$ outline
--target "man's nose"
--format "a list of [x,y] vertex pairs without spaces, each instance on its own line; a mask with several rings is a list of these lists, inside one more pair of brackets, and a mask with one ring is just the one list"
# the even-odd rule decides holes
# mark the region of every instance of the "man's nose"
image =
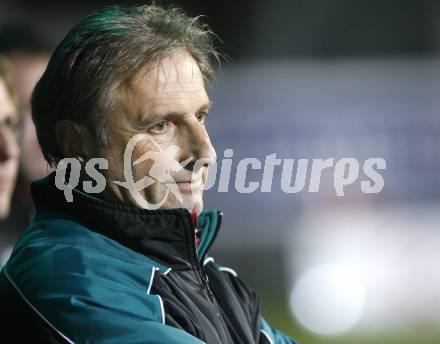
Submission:
[[191,157],[193,158],[191,165],[197,164],[199,168],[204,166],[209,167],[214,164],[217,158],[215,150],[211,142],[208,134],[204,126],[200,124],[198,124],[190,130],[188,134],[188,143],[186,153],[186,158]]
[[0,126],[0,161],[5,161],[15,157],[19,155],[19,148],[16,137],[14,135],[10,129],[4,126]]

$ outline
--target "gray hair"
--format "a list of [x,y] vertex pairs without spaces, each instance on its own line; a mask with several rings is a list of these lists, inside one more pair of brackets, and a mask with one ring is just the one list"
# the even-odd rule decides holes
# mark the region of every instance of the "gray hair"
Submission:
[[136,7],[110,6],[97,11],[86,17],[72,29],[56,48],[42,77],[36,86],[32,98],[32,115],[37,131],[38,139],[45,158],[52,166],[64,157],[56,138],[55,125],[59,119],[69,119],[86,126],[96,135],[98,144],[106,145],[107,141],[103,123],[105,114],[110,112],[112,107],[111,94],[121,83],[131,80],[140,70],[179,50],[184,50],[195,60],[206,82],[212,83],[215,78],[212,61],[219,61],[220,54],[214,48],[215,35],[206,24],[201,23],[200,17],[191,18],[180,9],[172,7],[165,9],[156,4]]

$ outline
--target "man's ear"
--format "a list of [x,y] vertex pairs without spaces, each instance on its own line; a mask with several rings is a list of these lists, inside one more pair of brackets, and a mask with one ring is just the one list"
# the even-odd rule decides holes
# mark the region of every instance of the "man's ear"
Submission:
[[71,120],[65,119],[59,119],[55,125],[55,132],[58,144],[65,157],[74,158],[78,158],[81,162],[86,161],[91,158],[96,157],[97,151],[98,149],[96,139],[85,126],[79,124]]

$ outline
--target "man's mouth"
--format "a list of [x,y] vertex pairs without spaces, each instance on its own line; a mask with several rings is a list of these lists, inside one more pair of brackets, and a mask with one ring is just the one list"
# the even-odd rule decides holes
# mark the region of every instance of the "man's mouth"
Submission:
[[187,193],[200,191],[202,187],[201,178],[194,180],[189,179],[189,180],[174,181],[179,189],[180,192]]

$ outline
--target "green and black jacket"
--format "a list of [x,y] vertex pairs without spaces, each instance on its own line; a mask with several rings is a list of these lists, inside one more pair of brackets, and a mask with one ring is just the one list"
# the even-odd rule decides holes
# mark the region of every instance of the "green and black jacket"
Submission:
[[74,189],[74,203],[67,203],[62,192],[55,187],[53,175],[32,184],[32,192],[37,212],[30,226],[17,243],[10,259],[0,274],[0,303],[3,315],[0,337],[2,343],[116,343],[187,344],[191,343],[226,344],[290,344],[295,342],[267,324],[260,314],[258,296],[238,278],[233,270],[219,266],[207,254],[219,230],[222,214],[217,211],[204,211],[199,218],[200,243],[195,247],[195,225],[187,209],[174,209],[150,211],[102,201]]

